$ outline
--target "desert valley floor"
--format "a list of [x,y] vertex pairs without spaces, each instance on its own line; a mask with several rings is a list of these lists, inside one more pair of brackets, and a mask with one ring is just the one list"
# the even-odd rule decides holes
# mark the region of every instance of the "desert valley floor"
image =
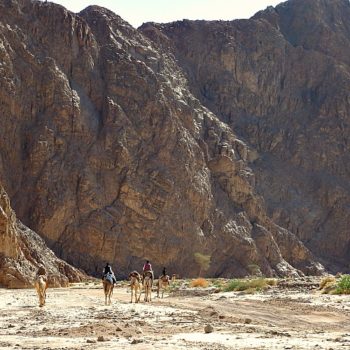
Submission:
[[[0,289],[0,349],[173,349],[350,349],[350,296],[322,295],[317,289],[317,281],[305,279],[298,281],[288,281],[263,293],[250,295],[234,292],[209,293],[209,290],[185,288],[163,299],[158,299],[155,292],[151,303],[130,304],[130,294],[126,283],[120,284],[114,291],[111,306],[104,306],[104,297],[100,282],[91,282],[72,285],[68,288],[48,289],[46,307],[39,308],[35,290],[27,289],[18,290]],[[213,329],[212,333],[204,333],[205,325],[211,325]]]

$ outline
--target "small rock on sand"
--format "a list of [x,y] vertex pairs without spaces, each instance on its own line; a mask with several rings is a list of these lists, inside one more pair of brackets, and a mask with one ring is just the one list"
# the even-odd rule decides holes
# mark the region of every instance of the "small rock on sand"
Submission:
[[204,329],[205,333],[212,333],[214,330],[213,326],[209,324],[205,326]]

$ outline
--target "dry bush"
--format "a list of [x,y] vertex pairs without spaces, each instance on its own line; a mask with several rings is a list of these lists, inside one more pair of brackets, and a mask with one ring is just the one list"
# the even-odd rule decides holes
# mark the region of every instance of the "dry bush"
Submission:
[[265,280],[267,285],[272,286],[276,286],[278,282],[277,283],[277,279],[267,279]]
[[203,288],[208,287],[208,283],[209,284],[207,280],[203,278],[198,278],[196,279],[191,281],[190,286],[193,287],[199,287]]
[[253,287],[250,287],[246,289],[242,292],[245,294],[253,294],[257,292],[257,289]]
[[331,286],[335,285],[336,283],[336,278],[333,276],[327,276],[321,279],[319,286],[319,289],[322,290]]
[[205,271],[209,269],[211,261],[211,256],[209,255],[205,255],[198,252],[194,253],[195,262],[199,265],[200,268],[199,273],[198,275],[200,276],[202,271]]

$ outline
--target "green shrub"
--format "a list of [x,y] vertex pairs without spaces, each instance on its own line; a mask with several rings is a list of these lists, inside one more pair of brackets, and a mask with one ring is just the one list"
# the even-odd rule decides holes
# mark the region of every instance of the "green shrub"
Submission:
[[226,286],[224,290],[227,292],[232,291],[237,291],[240,286],[242,285],[242,281],[240,280],[233,280],[229,282],[227,286]]
[[337,279],[332,276],[328,276],[322,279],[320,283],[320,289],[322,290],[322,294],[340,295],[343,294],[350,294],[350,275],[341,275],[340,279],[337,280]]
[[224,282],[222,280],[214,279],[211,282],[211,284],[212,286],[217,288],[221,290],[223,289],[223,286]]
[[343,275],[340,279],[337,284],[337,286],[336,290],[337,294],[350,294],[350,275]]
[[272,279],[261,278],[257,278],[255,279],[243,280],[235,279],[230,281],[224,290],[227,292],[230,291],[243,291],[247,292],[252,293],[259,291],[262,291],[268,288],[272,285],[276,285],[276,280]]

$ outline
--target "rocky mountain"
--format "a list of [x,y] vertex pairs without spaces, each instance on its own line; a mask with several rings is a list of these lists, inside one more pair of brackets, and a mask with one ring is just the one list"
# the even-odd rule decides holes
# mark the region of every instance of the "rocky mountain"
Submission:
[[[151,23],[136,30],[115,14],[103,8],[92,6],[76,15],[56,4],[29,0],[0,0],[0,111],[2,118],[0,133],[0,178],[20,219],[39,234],[62,259],[98,276],[104,263],[110,261],[120,277],[134,269],[140,269],[143,259],[151,259],[158,274],[164,265],[172,272],[188,276],[196,276],[201,268],[195,260],[198,253],[212,257],[206,274],[213,276],[240,276],[259,271],[266,275],[320,274],[324,270],[318,259],[331,266],[344,266],[347,252],[337,251],[340,245],[345,251],[346,199],[346,153],[336,147],[326,148],[334,140],[346,147],[346,128],[343,134],[334,129],[333,121],[342,113],[345,126],[347,71],[345,48],[342,58],[315,39],[315,49],[304,47],[307,38],[302,30],[297,36],[298,19],[287,26],[285,16],[296,16],[306,2],[310,6],[346,7],[346,1],[293,1],[259,13],[250,20],[227,22],[185,21],[162,25]],[[333,33],[338,37],[346,24],[339,23]],[[332,87],[338,91],[336,103],[329,93]],[[309,14],[322,21],[322,10],[319,15]],[[329,230],[335,222],[337,229]]]
[[350,84],[350,3],[346,0],[290,0],[275,7],[270,7],[258,13],[252,19],[227,22],[185,21],[166,24],[146,24],[141,28],[143,33],[173,53],[186,75],[192,93],[223,122],[229,126],[256,154],[255,159],[249,164],[255,175],[257,193],[264,198],[268,214],[276,223],[292,232],[332,271],[349,270],[350,244],[349,224],[350,192],[349,182],[350,102],[349,88]]
[[26,227],[18,220],[10,205],[9,198],[0,184],[0,286],[4,286],[14,288],[33,287],[35,275],[40,265],[44,265],[48,275],[49,286],[67,286],[69,282],[78,282],[84,279],[84,274],[56,257],[52,251],[46,246],[43,240],[34,232]]

